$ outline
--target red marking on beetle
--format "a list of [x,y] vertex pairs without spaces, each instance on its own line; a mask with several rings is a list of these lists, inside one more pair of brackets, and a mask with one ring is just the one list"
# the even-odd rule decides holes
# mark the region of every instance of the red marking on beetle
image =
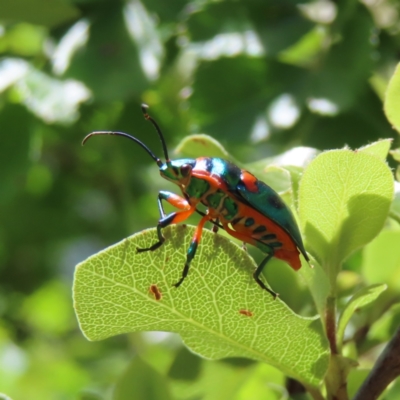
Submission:
[[247,190],[251,191],[249,192],[257,193],[259,189],[258,188],[257,183],[258,181],[256,177],[247,171],[243,170],[242,169],[241,176],[241,180],[244,184]]
[[241,309],[240,311],[239,309],[239,313],[246,316],[251,317],[253,316],[253,313],[251,311],[243,309]]
[[162,296],[161,292],[156,284],[152,284],[149,289],[149,291],[154,297],[156,301],[157,301],[161,300]]

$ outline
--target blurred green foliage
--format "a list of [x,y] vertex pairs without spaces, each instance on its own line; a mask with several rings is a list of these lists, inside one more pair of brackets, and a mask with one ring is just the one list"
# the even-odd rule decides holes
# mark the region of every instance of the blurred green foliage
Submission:
[[[0,391],[15,399],[106,399],[121,398],[131,375],[146,374],[138,391],[155,382],[166,389],[162,398],[159,390],[148,391],[149,398],[204,399],[279,399],[287,392],[284,374],[265,364],[198,360],[189,354],[182,363],[182,347],[176,335],[132,334],[92,343],[83,338],[72,311],[71,288],[74,265],[99,250],[155,223],[158,218],[156,196],[158,189],[175,189],[159,178],[156,168],[145,152],[119,138],[98,138],[82,149],[80,140],[92,130],[116,130],[129,132],[145,142],[157,154],[162,154],[158,138],[141,114],[140,103],[146,102],[162,128],[171,149],[190,133],[208,133],[220,141],[237,161],[249,163],[276,155],[299,145],[323,150],[347,146],[357,148],[379,139],[397,136],[383,114],[383,95],[399,58],[399,4],[394,1],[307,1],[285,0],[190,1],[54,0],[0,0],[0,365]],[[357,354],[362,369],[370,369],[383,342],[388,341],[399,321],[399,293],[398,223],[392,218],[375,241],[349,258],[339,276],[343,308],[347,297],[363,284],[386,283],[390,288],[375,302],[354,315],[345,334],[344,352],[350,356]],[[290,307],[308,316],[309,301],[299,304],[290,298],[288,287],[305,286],[290,270],[272,267],[267,273],[269,282],[285,297],[285,285]],[[364,377],[362,370],[350,375],[349,385],[354,392]],[[393,399],[400,397],[400,384],[394,384],[384,398]],[[399,201],[395,202],[391,214],[399,220]]]

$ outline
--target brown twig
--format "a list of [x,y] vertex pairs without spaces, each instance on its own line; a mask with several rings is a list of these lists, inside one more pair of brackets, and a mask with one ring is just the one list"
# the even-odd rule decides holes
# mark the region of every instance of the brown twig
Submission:
[[394,379],[400,375],[400,327],[399,327],[392,339],[385,348],[368,376],[352,400],[376,400],[379,396]]

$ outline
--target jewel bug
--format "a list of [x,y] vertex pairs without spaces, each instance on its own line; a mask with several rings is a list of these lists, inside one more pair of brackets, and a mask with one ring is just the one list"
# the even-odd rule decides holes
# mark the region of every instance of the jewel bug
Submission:
[[[138,248],[137,252],[155,251],[166,241],[161,231],[164,227],[184,221],[196,211],[202,216],[187,252],[186,260],[180,279],[174,284],[175,288],[180,286],[188,274],[191,262],[195,256],[205,223],[210,220],[214,225],[214,233],[220,227],[234,237],[245,243],[249,243],[264,252],[266,256],[254,271],[253,276],[260,287],[269,292],[274,298],[278,295],[267,287],[260,278],[260,274],[269,260],[273,257],[286,261],[295,271],[301,267],[300,252],[308,262],[309,259],[304,247],[299,229],[292,213],[280,197],[273,189],[249,172],[224,159],[205,157],[194,159],[186,159],[170,160],[165,140],[158,123],[147,113],[148,106],[143,104],[142,109],[145,119],[151,122],[157,131],[163,150],[165,163],[159,158],[140,140],[124,132],[110,131],[96,131],[89,134],[83,140],[82,145],[91,137],[97,135],[113,135],[122,136],[134,141],[143,148],[158,165],[161,176],[179,186],[184,197],[168,191],[160,191],[158,195],[158,206],[160,217],[157,226],[158,241],[148,248]],[[180,210],[166,215],[163,206],[164,200]],[[196,208],[201,203],[207,208],[206,214]]]

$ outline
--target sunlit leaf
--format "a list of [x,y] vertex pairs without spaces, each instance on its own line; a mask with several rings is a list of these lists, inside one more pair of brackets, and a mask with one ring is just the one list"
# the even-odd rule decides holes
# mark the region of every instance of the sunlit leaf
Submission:
[[398,64],[394,73],[388,85],[385,97],[384,107],[386,115],[389,121],[396,130],[400,133],[400,115],[399,111],[400,105],[400,64]]
[[191,135],[184,138],[178,145],[175,150],[175,152],[191,158],[206,157],[217,157],[232,161],[233,161],[232,157],[220,143],[215,139],[210,136],[203,134],[199,134],[195,135]]
[[78,111],[79,105],[90,98],[90,91],[82,83],[75,80],[59,80],[31,67],[26,75],[16,83],[16,88],[23,102],[34,114],[48,123],[60,122],[63,123],[70,123],[75,121],[79,116]]
[[390,153],[394,160],[398,162],[400,162],[400,148],[397,148],[392,150],[391,149]]
[[400,243],[400,231],[396,230],[383,230],[377,238],[366,247],[363,252],[364,259],[363,266],[363,274],[368,283],[372,284],[377,283],[386,283],[391,288],[400,289],[400,248],[397,243]]
[[393,180],[391,172],[387,165],[376,157],[360,152],[353,152],[349,150],[338,150],[324,153],[317,157],[308,167],[305,171],[300,185],[299,198],[299,214],[309,251],[316,257],[324,268],[334,269],[336,274],[340,265],[353,251],[371,241],[381,230],[386,219],[393,196]]
[[275,301],[269,293],[260,289],[251,276],[255,264],[244,251],[225,238],[205,230],[197,257],[193,261],[189,276],[178,289],[170,286],[180,278],[185,259],[185,254],[194,230],[190,227],[177,226],[165,230],[166,244],[155,252],[137,253],[135,249],[149,246],[156,241],[156,231],[152,229],[135,235],[77,265],[74,287],[75,308],[82,331],[90,340],[98,340],[126,332],[150,330],[172,331],[180,334],[188,347],[205,358],[215,359],[230,357],[245,357],[269,363],[301,381],[311,385],[319,385],[327,367],[327,344],[319,320],[304,318],[293,313],[279,298]]
[[392,139],[384,139],[360,148],[359,151],[361,151],[377,157],[381,159],[383,161],[385,161],[389,153],[390,148],[392,141]]
[[395,190],[394,199],[393,199],[390,210],[390,216],[400,222],[400,183],[397,181],[394,182]]
[[310,265],[314,268],[304,267],[300,269],[299,273],[305,281],[310,290],[313,297],[314,302],[319,313],[321,317],[324,317],[325,310],[326,304],[326,300],[330,290],[330,285],[328,277],[326,272],[318,263],[311,259]]

